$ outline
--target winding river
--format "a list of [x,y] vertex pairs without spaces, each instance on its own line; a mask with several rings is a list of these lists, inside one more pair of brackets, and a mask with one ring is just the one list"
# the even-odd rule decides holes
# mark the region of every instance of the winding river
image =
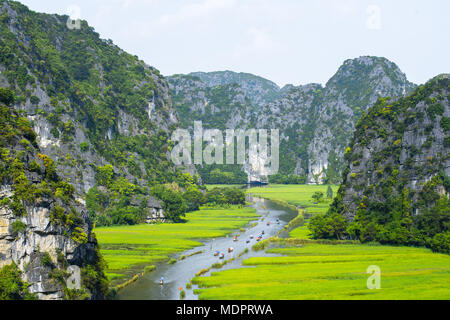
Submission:
[[[117,296],[118,300],[180,300],[179,289],[181,286],[186,292],[186,300],[197,300],[197,296],[192,293],[197,288],[194,284],[191,289],[187,290],[186,285],[195,275],[198,271],[210,268],[213,264],[224,261],[214,256],[214,252],[219,251],[226,254],[224,260],[234,258],[236,259],[219,269],[212,269],[205,275],[209,275],[211,272],[241,267],[241,261],[250,257],[273,256],[262,251],[255,252],[250,249],[256,242],[256,238],[264,231],[263,239],[276,235],[282,230],[287,223],[297,216],[297,212],[274,203],[266,199],[250,198],[249,200],[255,204],[252,205],[256,210],[262,216],[248,225],[245,232],[237,231],[227,237],[203,241],[203,246],[197,247],[179,254],[175,258],[185,255],[187,258],[172,265],[164,263],[158,264],[156,270],[143,276],[134,283],[121,290]],[[160,286],[159,281],[162,276],[165,280],[164,286]],[[225,253],[230,247],[235,248],[233,253]],[[240,235],[237,242],[233,241],[233,235]],[[239,257],[237,256],[248,248],[248,252]],[[247,245],[246,240],[249,240],[251,236],[255,236]],[[250,227],[254,222],[258,222],[256,226]],[[270,227],[266,224],[270,221]],[[201,251],[203,251],[199,254],[193,254]]]

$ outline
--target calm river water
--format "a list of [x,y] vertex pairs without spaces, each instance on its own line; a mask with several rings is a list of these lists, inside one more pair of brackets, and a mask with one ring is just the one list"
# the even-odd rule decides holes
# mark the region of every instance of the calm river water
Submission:
[[[205,275],[215,271],[241,267],[242,260],[252,257],[273,256],[262,251],[254,252],[250,249],[256,242],[256,238],[264,231],[263,239],[276,235],[287,223],[297,216],[297,212],[278,205],[268,200],[256,198],[250,198],[249,200],[255,203],[251,206],[256,209],[261,216],[256,222],[259,223],[254,227],[250,228],[251,223],[246,227],[246,231],[242,232],[238,230],[231,235],[226,237],[202,241],[203,245],[184,252],[177,255],[175,258],[179,257],[183,254],[187,256],[192,253],[202,251],[202,253],[191,256],[172,265],[168,265],[164,263],[158,264],[156,270],[147,274],[134,283],[121,290],[117,296],[117,299],[124,300],[179,300],[179,288],[182,287],[186,293],[186,300],[197,300],[197,296],[192,293],[196,286],[193,285],[191,290],[186,290],[186,285],[195,275],[200,270],[209,268],[215,263],[223,261],[213,255],[216,250],[226,254],[224,259],[225,261],[235,256],[235,260],[229,263],[220,269],[213,269]],[[233,242],[233,235],[240,234],[238,242]],[[240,257],[236,257],[246,249],[247,247],[250,251]],[[159,281],[162,276],[165,280],[164,286],[160,286]],[[234,253],[226,253],[229,247],[234,247]],[[245,242],[253,235],[253,240],[248,244]],[[267,222],[270,222],[270,226],[267,226]]]

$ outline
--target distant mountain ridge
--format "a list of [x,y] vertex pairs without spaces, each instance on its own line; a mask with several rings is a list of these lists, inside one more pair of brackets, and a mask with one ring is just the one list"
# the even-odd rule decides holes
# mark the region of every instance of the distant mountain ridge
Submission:
[[410,93],[417,86],[409,81],[396,64],[384,58],[365,56],[360,58],[346,60],[333,77],[323,86],[319,84],[311,84],[300,86],[288,85],[280,89],[275,83],[260,77],[249,74],[228,71],[207,73],[195,72],[188,75],[176,75],[167,78],[173,98],[174,106],[180,115],[183,127],[191,127],[194,120],[201,120],[207,127],[218,128],[266,128],[279,129],[282,138],[280,156],[281,173],[285,175],[293,174],[304,177],[304,181],[309,183],[340,182],[343,165],[343,155],[357,121],[381,96],[400,96]]

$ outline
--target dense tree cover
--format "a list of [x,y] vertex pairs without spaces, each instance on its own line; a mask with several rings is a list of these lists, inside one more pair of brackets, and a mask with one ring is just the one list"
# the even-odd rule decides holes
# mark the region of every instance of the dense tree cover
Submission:
[[[349,164],[343,175],[343,183],[327,214],[323,216],[317,216],[311,219],[310,227],[314,238],[337,239],[358,239],[364,242],[374,241],[386,244],[426,246],[435,251],[449,253],[450,249],[449,233],[450,229],[450,201],[447,195],[450,191],[450,179],[446,174],[443,166],[449,154],[438,154],[441,158],[428,157],[425,165],[418,167],[414,165],[413,157],[428,150],[427,141],[421,149],[410,147],[402,168],[400,164],[401,142],[405,129],[416,121],[423,123],[426,119],[440,123],[444,132],[449,130],[442,126],[443,108],[441,103],[444,98],[441,93],[449,88],[450,82],[448,76],[441,76],[418,88],[410,97],[392,103],[387,99],[381,99],[358,123],[353,141],[346,152],[345,157]],[[359,168],[362,156],[360,149],[381,136],[384,140],[386,148],[374,154],[369,164],[374,166],[375,170],[371,168],[365,168],[363,173],[369,176],[370,182],[360,180],[360,173],[352,172],[352,168]],[[407,189],[410,178],[421,179],[425,174],[432,178],[414,190]],[[412,108],[425,101],[426,110],[414,112]],[[425,134],[431,135],[433,127],[428,125],[423,129]],[[349,198],[348,194],[353,195],[350,203],[343,200]],[[356,207],[354,216],[347,213]],[[361,189],[362,196],[358,196]]]
[[12,264],[13,265],[7,265],[0,269],[0,300],[36,300],[35,295],[29,293],[28,290],[29,284],[21,280],[21,272],[16,265]]
[[14,95],[13,91],[9,90],[10,89],[0,87],[0,102],[5,104],[5,105],[9,106],[13,104],[15,99],[14,100]]
[[148,206],[149,195],[160,200],[165,216],[173,222],[181,222],[186,213],[198,210],[202,205],[245,204],[245,194],[241,189],[227,188],[217,188],[206,192],[201,189],[198,176],[192,176],[188,173],[180,174],[177,178],[177,182],[155,185],[149,190],[129,182],[115,173],[111,164],[106,166],[97,168],[97,186],[89,190],[86,199],[86,205],[92,218],[98,226],[121,225],[132,225],[145,222],[150,212]]
[[269,177],[269,183],[278,184],[305,184],[306,182],[306,176],[288,175],[284,175],[280,173],[279,173]]
[[198,166],[198,171],[202,179],[205,184],[246,184],[248,180],[248,176],[242,169],[242,165],[203,165],[202,167]]
[[323,201],[324,199],[324,193],[322,192],[316,192],[312,195],[312,199],[316,202],[318,203]]
[[245,204],[245,193],[243,190],[236,188],[215,188],[208,191],[206,195],[207,203],[215,205],[221,205],[228,204],[237,205],[241,205]]

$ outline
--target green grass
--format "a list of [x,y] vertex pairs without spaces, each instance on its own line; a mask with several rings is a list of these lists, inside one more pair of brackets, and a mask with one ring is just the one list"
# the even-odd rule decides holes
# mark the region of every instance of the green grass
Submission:
[[[358,299],[385,299],[389,300],[408,299],[450,299],[450,255],[436,254],[427,249],[419,248],[353,244],[325,244],[311,241],[301,245],[295,245],[297,239],[309,239],[310,233],[306,225],[300,226],[290,231],[291,246],[286,242],[272,244],[266,252],[281,256],[261,257],[254,257],[244,260],[241,268],[215,272],[207,277],[196,276],[191,282],[200,286],[194,291],[202,299],[239,300],[308,300],[331,299],[347,300]],[[330,201],[315,205],[310,197],[317,191],[326,192],[327,186],[271,185],[266,188],[251,188],[248,193],[286,204],[306,209],[309,214],[323,213],[327,211]],[[381,270],[381,290],[371,290],[367,288],[367,280],[370,275],[365,272],[370,265],[378,265]],[[337,186],[332,186],[335,195],[337,190]]]
[[[320,299],[450,299],[450,255],[435,254],[426,249],[367,245],[337,245],[307,244],[301,247],[294,247],[270,249],[267,251],[284,255],[280,257],[269,257],[251,258],[244,261],[243,265],[252,268],[241,268],[212,273],[211,277],[195,277],[192,282],[201,286],[195,291],[202,299],[229,299],[238,300],[269,299],[306,300]],[[369,290],[366,283],[369,276],[366,272],[369,265],[378,265],[381,270],[381,290]]]
[[[327,199],[326,198],[327,185],[270,185],[266,187],[251,188],[247,190],[247,193],[253,194],[255,196],[259,196],[271,200],[284,202],[297,207],[304,208],[308,214],[325,213],[332,201]],[[313,204],[312,195],[316,192],[323,192],[325,197],[324,202]],[[333,193],[335,196],[339,186],[332,185]]]
[[293,238],[306,239],[310,239],[311,232],[309,230],[306,224],[305,226],[301,226],[294,229],[289,233],[289,237]]
[[171,255],[202,245],[198,240],[222,237],[242,227],[259,217],[253,208],[245,208],[231,207],[227,208],[211,209],[204,208],[199,211],[186,214],[187,223],[147,225],[103,227],[95,229],[102,253],[108,265],[107,275],[112,281],[112,285],[116,285],[132,277],[136,274],[142,272],[146,266],[161,262],[168,261]]

